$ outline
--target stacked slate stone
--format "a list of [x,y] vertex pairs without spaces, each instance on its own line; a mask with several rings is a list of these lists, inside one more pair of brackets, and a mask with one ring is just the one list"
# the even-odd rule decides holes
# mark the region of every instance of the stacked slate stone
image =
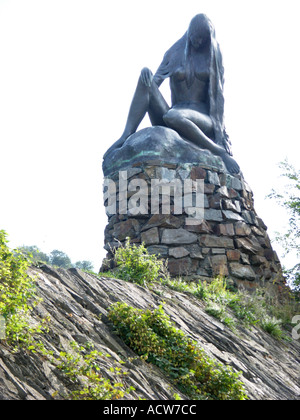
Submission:
[[[125,243],[126,238],[130,237],[132,243],[139,244],[144,243],[150,253],[155,254],[168,261],[169,272],[173,276],[187,277],[192,280],[198,279],[207,281],[220,275],[230,278],[236,285],[252,289],[267,282],[284,284],[280,262],[271,245],[266,226],[254,209],[253,193],[241,174],[234,176],[228,173],[221,159],[205,151],[192,155],[185,154],[185,147],[190,152],[194,146],[188,145],[176,137],[176,133],[164,138],[162,129],[154,128],[150,134],[149,141],[144,141],[148,134],[147,129],[134,135],[123,148],[116,152],[113,158],[103,164],[105,179],[112,181],[116,187],[105,193],[105,207],[114,202],[109,194],[115,194],[115,206],[113,212],[107,211],[108,221],[105,231],[105,248],[108,252],[107,259],[110,263],[107,268],[112,268],[113,250]],[[164,191],[151,202],[154,179],[173,185],[177,179],[183,185],[186,180],[203,181],[204,205],[203,220],[195,224],[187,224],[189,210],[182,206],[182,214],[177,214],[175,206],[175,192],[171,189],[171,196],[164,196]],[[131,214],[132,199],[140,192],[139,212],[135,211]],[[144,152],[146,144],[151,151],[151,155]],[[138,187],[142,182],[145,187],[143,193]],[[153,214],[153,204],[156,205],[157,214]],[[176,152],[180,147],[180,159]],[[119,211],[121,199],[123,209]],[[158,131],[159,141],[155,137]],[[126,153],[131,156],[128,160]]]

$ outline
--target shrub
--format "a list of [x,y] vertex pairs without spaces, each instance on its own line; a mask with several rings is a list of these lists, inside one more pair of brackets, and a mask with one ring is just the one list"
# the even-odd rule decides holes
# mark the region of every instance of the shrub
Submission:
[[262,328],[263,330],[279,340],[286,338],[282,330],[282,325],[290,325],[292,317],[299,312],[299,306],[292,296],[286,296],[285,300],[281,302],[266,289],[259,289],[251,295],[241,291],[236,292],[229,290],[225,279],[218,277],[210,283],[203,282],[198,285],[194,283],[186,283],[179,279],[175,280],[166,279],[163,283],[173,290],[192,294],[206,303],[206,312],[222,322],[233,330],[236,328],[236,321],[231,315],[232,312],[237,319],[243,322],[248,327],[256,325]]
[[124,246],[117,249],[115,253],[115,259],[118,269],[117,275],[120,279],[136,283],[142,286],[158,279],[162,273],[164,265],[164,263],[157,259],[156,255],[150,255],[143,244],[139,246],[134,245],[130,245],[130,240],[128,237]]
[[[281,162],[279,166],[282,171],[282,176],[289,180],[289,184],[284,187],[281,191],[275,191],[274,189],[268,197],[276,200],[278,204],[284,208],[289,216],[289,225],[287,232],[281,233],[283,234],[278,233],[276,240],[284,249],[284,256],[294,254],[295,260],[293,266],[288,269],[285,269],[285,273],[292,288],[299,292],[300,290],[300,265],[299,261],[300,255],[300,196],[300,170],[295,168],[286,160]],[[293,261],[293,258],[289,260]]]
[[29,318],[30,313],[40,300],[38,299],[34,282],[32,278],[28,276],[27,271],[31,262],[21,251],[11,251],[7,245],[7,235],[2,229],[0,232],[0,315],[5,321],[5,339],[10,344],[16,344],[25,343],[29,344],[34,333],[39,333],[42,329],[42,325],[30,325]]
[[149,362],[154,364],[167,373],[181,391],[190,397],[196,399],[231,400],[243,400],[247,398],[242,384],[239,380],[239,374],[234,372],[230,367],[224,366],[211,359],[199,348],[197,343],[189,338],[180,330],[176,328],[161,306],[153,311],[136,309],[124,303],[119,302],[111,306],[109,313],[109,318],[113,323],[119,336],[140,356]]
[[111,375],[115,376],[116,382],[104,376],[101,372],[101,360],[111,357],[95,350],[93,345],[88,343],[80,346],[75,342],[69,343],[73,351],[67,352],[60,352],[59,356],[51,360],[71,381],[74,389],[66,398],[74,400],[117,400],[122,398],[135,389],[131,387],[126,388],[121,379],[128,374],[122,370],[119,363],[115,362],[113,366],[109,369]]
[[273,317],[267,316],[266,316],[261,320],[260,324],[263,330],[279,340],[283,338],[283,332],[281,328],[281,320],[279,320]]

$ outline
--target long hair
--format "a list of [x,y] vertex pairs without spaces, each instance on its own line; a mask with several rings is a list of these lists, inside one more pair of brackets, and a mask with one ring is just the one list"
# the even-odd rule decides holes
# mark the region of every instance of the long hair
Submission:
[[195,78],[196,69],[194,60],[196,55],[193,51],[191,39],[194,36],[201,35],[203,42],[207,43],[209,48],[211,48],[211,34],[213,30],[213,27],[210,20],[203,14],[199,14],[194,17],[191,22],[188,29],[186,38],[184,54],[184,65],[186,76],[186,83],[188,88],[191,88]]
[[209,115],[213,123],[214,129],[214,142],[224,148],[228,154],[232,155],[231,147],[231,143],[225,129],[224,120],[224,69],[221,51],[215,35],[215,30],[209,18],[205,14],[200,14],[195,16],[192,20],[188,30],[166,53],[162,62],[155,75],[155,80],[160,81],[168,77],[171,77],[178,68],[184,66],[186,73],[186,82],[188,87],[192,86],[195,76],[195,65],[190,40],[190,34],[196,31],[205,25],[209,33],[210,50],[209,79]]

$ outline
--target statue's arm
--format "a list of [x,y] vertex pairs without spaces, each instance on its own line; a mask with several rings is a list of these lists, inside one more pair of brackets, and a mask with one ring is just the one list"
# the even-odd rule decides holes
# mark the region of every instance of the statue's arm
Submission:
[[165,54],[163,60],[153,78],[157,85],[159,87],[165,79],[171,77],[173,73],[180,64],[182,60],[183,55],[186,42],[186,33],[182,38],[175,43]]
[[166,78],[170,77],[172,72],[172,68],[171,61],[173,61],[172,57],[173,47],[172,48],[166,52],[162,61],[153,78],[153,79],[157,85],[159,87]]
[[162,70],[162,66],[160,66],[158,70],[154,76],[150,69],[146,67],[142,69],[141,74],[141,79],[143,84],[148,87],[151,87],[152,82],[154,81],[158,87],[162,84],[162,83],[168,76],[168,74],[164,75],[163,71]]
[[153,79],[159,88],[162,83],[168,76],[164,77],[164,76],[158,73],[156,73],[153,78]]
[[165,60],[163,60],[163,61],[159,67],[153,78],[153,79],[157,85],[159,87],[165,79],[169,77],[169,72],[167,71],[166,70]]

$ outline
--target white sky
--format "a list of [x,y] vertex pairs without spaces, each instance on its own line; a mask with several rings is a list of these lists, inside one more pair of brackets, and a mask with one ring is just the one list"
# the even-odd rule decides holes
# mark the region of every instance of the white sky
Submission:
[[[0,183],[0,228],[8,232],[11,246],[36,245],[46,253],[56,248],[67,253],[73,262],[85,259],[93,262],[97,271],[105,254],[103,247],[106,218],[102,202],[102,154],[122,134],[131,100],[141,68],[148,65],[155,72],[165,52],[187,30],[190,20],[198,13],[206,13],[215,25],[218,40],[222,48],[225,70],[225,109],[227,130],[232,140],[235,156],[255,194],[257,212],[269,227],[270,236],[284,225],[284,212],[264,198],[278,182],[277,164],[286,157],[299,168],[299,147],[300,49],[299,0],[250,0],[154,0],[150,2],[141,0],[0,0]],[[168,82],[163,85],[163,92],[168,96]]]

